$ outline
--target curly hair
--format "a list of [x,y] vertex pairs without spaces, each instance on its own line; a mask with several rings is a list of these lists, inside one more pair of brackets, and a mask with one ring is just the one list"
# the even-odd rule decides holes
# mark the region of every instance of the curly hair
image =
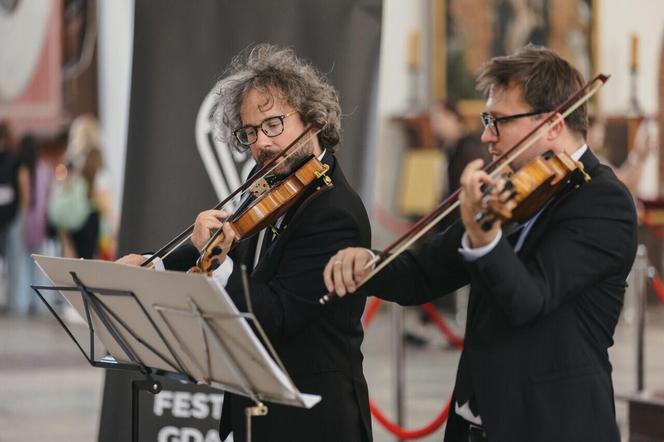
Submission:
[[263,43],[256,45],[245,50],[233,59],[218,83],[218,98],[214,118],[216,134],[220,140],[239,150],[245,150],[246,146],[241,145],[233,135],[233,131],[242,126],[240,111],[242,101],[250,90],[256,89],[266,93],[271,97],[268,106],[274,102],[273,93],[278,93],[281,98],[298,111],[304,123],[323,128],[317,136],[322,149],[332,149],[340,143],[342,132],[340,123],[341,111],[337,92],[318,70],[309,63],[297,57],[292,49]]
[[[477,89],[484,93],[485,97],[489,94],[492,86],[506,87],[516,85],[522,88],[524,100],[535,110],[542,110],[549,111],[554,109],[584,85],[581,73],[569,63],[551,50],[545,47],[528,44],[510,55],[496,57],[483,64],[477,76]],[[573,131],[586,137],[588,124],[587,109],[587,104],[583,104],[566,119],[567,126]]]

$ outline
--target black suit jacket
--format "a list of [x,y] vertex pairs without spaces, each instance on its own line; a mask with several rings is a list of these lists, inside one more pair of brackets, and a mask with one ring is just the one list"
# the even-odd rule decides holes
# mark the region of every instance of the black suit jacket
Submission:
[[[348,297],[323,307],[317,301],[326,292],[321,272],[329,259],[340,248],[352,246],[368,247],[371,241],[368,217],[360,198],[350,187],[333,155],[327,152],[322,160],[329,165],[333,186],[317,192],[313,189],[285,214],[280,233],[272,242],[250,276],[250,290],[253,310],[294,382],[301,392],[322,395],[322,401],[309,410],[268,403],[268,416],[252,418],[252,438],[256,441],[372,441],[367,387],[362,368],[363,357],[360,348],[363,338],[361,319],[366,299],[362,296]],[[225,288],[241,311],[247,311],[239,264],[252,268],[256,242],[255,238],[243,241],[230,253],[235,267]],[[226,393],[221,422],[222,440],[232,429],[236,442],[245,440],[245,425],[244,408],[253,404],[242,397]],[[192,245],[175,252],[165,262],[167,268],[187,269],[195,255]]]
[[[369,283],[367,289],[381,297],[407,305],[423,303],[468,283],[471,287],[464,347],[456,376],[455,396],[471,392],[491,442],[523,442],[620,441],[615,419],[614,398],[608,354],[622,305],[626,282],[636,251],[636,214],[630,194],[609,168],[600,164],[589,149],[580,159],[593,179],[577,188],[569,187],[547,207],[533,225],[521,250],[517,254],[505,237],[486,255],[474,262],[465,262],[458,252],[464,229],[460,221],[443,233],[430,238],[417,249],[403,254]],[[467,440],[468,423],[451,411],[444,440],[452,442]]]

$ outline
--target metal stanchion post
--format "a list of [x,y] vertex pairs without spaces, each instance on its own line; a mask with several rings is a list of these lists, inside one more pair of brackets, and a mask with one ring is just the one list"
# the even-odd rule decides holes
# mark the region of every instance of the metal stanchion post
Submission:
[[[395,385],[395,404],[397,420],[397,424],[403,428],[405,423],[404,406],[404,399],[405,372],[404,368],[405,362],[403,331],[403,308],[396,304],[392,304],[392,310],[394,361]],[[397,440],[401,442],[401,438]]]
[[621,315],[621,320],[623,324],[631,329],[635,325],[640,287],[642,281],[642,277],[641,273],[638,269],[638,257],[637,257],[629,274],[627,280],[627,287],[624,296],[623,305]]
[[636,388],[637,392],[641,392],[644,388],[644,341],[645,321],[648,269],[649,267],[646,247],[642,243],[638,246],[636,258],[632,270],[632,276],[631,280],[633,285],[632,291],[634,304],[635,333],[636,363]]

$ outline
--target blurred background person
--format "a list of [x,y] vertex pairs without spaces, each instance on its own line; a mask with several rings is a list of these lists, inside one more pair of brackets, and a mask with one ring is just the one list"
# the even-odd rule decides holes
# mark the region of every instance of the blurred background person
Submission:
[[[56,181],[48,211],[49,221],[56,231],[62,247],[62,256],[91,259],[100,255],[113,257],[114,241],[107,238],[114,238],[113,211],[109,192],[102,173],[103,161],[100,145],[99,125],[95,117],[87,114],[76,118],[72,124],[69,133],[69,140],[63,164],[57,166]],[[103,237],[105,246],[102,251],[99,247]]]
[[476,131],[469,130],[460,111],[456,102],[443,100],[435,102],[430,113],[430,122],[433,135],[437,144],[446,154],[448,159],[447,178],[445,197],[458,189],[461,173],[467,164],[477,158],[481,158],[488,162],[491,158],[487,146],[482,143],[480,138],[481,134]]
[[[436,146],[444,152],[447,159],[444,166],[446,169],[442,175],[445,181],[442,185],[443,190],[442,199],[446,198],[459,188],[459,182],[462,171],[468,163],[478,158],[483,158],[486,165],[492,160],[486,145],[481,142],[481,134],[469,128],[455,101],[449,100],[439,100],[432,105],[429,115],[429,122]],[[424,311],[420,310],[418,324],[414,331],[404,331],[405,342],[417,346],[425,346],[428,342],[430,318]],[[434,301],[434,305],[443,310],[454,310],[458,321],[462,326],[465,316],[459,309],[465,309],[465,294],[458,292],[456,297],[443,297]],[[436,231],[443,231],[459,216],[457,214],[444,218],[436,227]]]
[[7,298],[7,292],[6,288],[8,276],[6,269],[6,240],[9,227],[15,216],[18,204],[17,191],[17,159],[14,150],[13,140],[9,124],[5,121],[0,121],[0,305],[6,306]]
[[39,301],[29,285],[36,283],[36,267],[30,255],[34,253],[43,253],[47,238],[47,223],[46,216],[48,201],[53,179],[53,166],[39,156],[39,143],[33,135],[26,135],[21,139],[18,155],[17,179],[18,199],[18,210],[17,215],[10,227],[7,242],[7,257],[9,308],[11,312],[21,315],[36,312],[39,307]]
[[651,157],[654,161],[657,157],[650,155],[658,152],[659,146],[658,128],[654,121],[645,119],[639,123],[634,137],[633,146],[629,151],[624,161],[618,165],[612,163],[608,158],[608,147],[606,143],[607,120],[600,116],[590,116],[587,141],[589,146],[597,151],[601,161],[612,168],[617,176],[627,187],[635,198],[645,196],[640,194],[642,180],[647,161]]

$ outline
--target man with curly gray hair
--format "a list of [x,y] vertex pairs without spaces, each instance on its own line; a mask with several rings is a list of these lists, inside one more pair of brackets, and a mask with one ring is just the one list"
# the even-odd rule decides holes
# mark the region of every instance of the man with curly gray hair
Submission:
[[[233,60],[219,83],[219,97],[215,117],[218,136],[234,149],[249,150],[260,167],[277,156],[310,126],[321,130],[296,155],[278,162],[277,175],[289,175],[304,159],[313,155],[329,167],[328,175],[332,180],[332,186],[310,191],[270,228],[253,237],[242,241],[226,256],[236,236],[229,223],[222,225],[226,239],[222,245],[221,266],[213,272],[214,279],[226,289],[240,310],[247,311],[240,269],[240,263],[252,269],[249,279],[253,310],[296,385],[302,392],[322,395],[322,401],[310,410],[269,404],[269,415],[252,420],[252,438],[257,441],[372,441],[367,387],[362,368],[361,344],[363,339],[361,319],[365,303],[364,297],[351,297],[323,308],[316,300],[325,293],[322,271],[327,261],[339,247],[370,246],[370,228],[367,215],[359,196],[350,188],[333,153],[341,138],[340,116],[341,112],[336,91],[312,65],[298,58],[293,50],[260,43]],[[221,421],[222,440],[232,431],[235,441],[245,440],[245,408],[253,404],[241,396],[226,394]],[[208,210],[198,215],[190,247],[200,250],[228,214],[222,210]],[[177,251],[163,261],[167,268],[186,268],[193,263],[182,263],[183,251]]]
[[340,119],[341,111],[337,92],[312,65],[298,59],[292,49],[280,49],[272,45],[260,44],[233,59],[226,71],[226,75],[219,83],[219,97],[215,114],[216,129],[224,141],[241,151],[246,150],[247,144],[233,134],[235,130],[243,126],[241,111],[242,101],[251,89],[264,92],[267,100],[263,105],[268,109],[274,99],[273,92],[286,101],[292,108],[296,109],[303,123],[322,128],[318,137],[321,149],[335,149],[341,139],[342,132]]

